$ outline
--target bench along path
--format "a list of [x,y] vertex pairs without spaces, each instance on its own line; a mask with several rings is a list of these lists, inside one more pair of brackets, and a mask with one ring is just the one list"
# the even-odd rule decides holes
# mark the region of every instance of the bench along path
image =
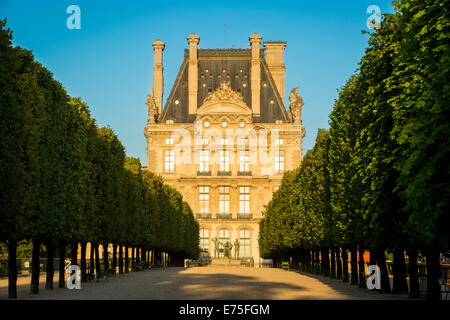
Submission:
[[[82,283],[82,290],[55,289],[51,291],[44,290],[44,283],[41,284],[41,293],[37,295],[29,295],[27,286],[19,291],[19,299],[156,299],[251,299],[397,299],[408,298],[404,296],[398,296],[386,295],[368,291],[337,280],[329,279],[301,274],[297,272],[271,268],[227,267],[213,266],[206,267],[154,269],[110,277],[96,282]],[[7,298],[6,288],[0,288],[0,299]]]

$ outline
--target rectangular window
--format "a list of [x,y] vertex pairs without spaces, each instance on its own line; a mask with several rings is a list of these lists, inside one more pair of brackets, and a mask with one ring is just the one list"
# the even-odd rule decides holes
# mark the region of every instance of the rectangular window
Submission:
[[207,138],[201,138],[201,145],[207,145],[209,143],[209,139]]
[[284,140],[282,138],[278,138],[275,140],[275,144],[278,145],[283,145]]
[[275,156],[275,172],[278,173],[283,173],[284,171],[284,151],[276,151]]
[[229,171],[229,151],[227,150],[222,150],[219,152],[220,164],[220,171]]
[[174,171],[174,151],[173,149],[171,150],[165,150],[164,163],[165,172],[168,173],[173,173]]
[[250,188],[249,186],[245,186],[243,187],[239,187],[239,199],[240,213],[250,213]]
[[200,213],[204,214],[209,213],[209,187],[207,186],[199,186],[199,201]]
[[165,142],[166,140],[166,145],[173,145],[173,138],[166,138],[166,139]]
[[209,170],[209,150],[200,150],[200,166],[199,171],[204,172],[210,171]]
[[206,229],[200,229],[200,249],[201,247],[202,251],[207,252],[209,251],[209,231]]
[[228,138],[221,138],[221,145],[228,145]]
[[242,258],[246,257],[250,257],[250,231],[247,229],[241,229],[239,232],[239,241],[240,245],[239,250],[239,257]]
[[228,214],[230,210],[230,198],[229,187],[227,187],[223,186],[225,187],[219,187],[219,213],[221,213]]
[[248,172],[250,171],[249,160],[249,151],[245,150],[243,150],[239,152],[239,167],[240,165],[239,171],[244,172]]

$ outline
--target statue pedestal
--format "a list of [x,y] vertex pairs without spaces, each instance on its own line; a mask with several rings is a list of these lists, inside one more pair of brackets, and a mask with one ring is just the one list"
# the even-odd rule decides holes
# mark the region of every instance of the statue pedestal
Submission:
[[241,261],[238,259],[219,258],[212,258],[211,265],[220,266],[239,266],[241,265]]

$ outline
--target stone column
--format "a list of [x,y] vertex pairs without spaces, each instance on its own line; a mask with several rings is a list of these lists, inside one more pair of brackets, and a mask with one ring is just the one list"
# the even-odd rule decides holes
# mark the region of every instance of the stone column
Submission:
[[261,81],[260,58],[260,45],[262,40],[262,36],[256,33],[251,35],[249,39],[252,48],[251,71],[251,92],[252,90],[251,106],[254,116],[260,116],[260,85]]
[[163,71],[162,56],[162,52],[165,46],[163,41],[157,40],[152,43],[154,51],[153,86],[152,91],[152,95],[155,99],[156,104],[158,109],[158,113],[161,114],[162,109],[163,87]]
[[284,51],[286,47],[286,42],[278,41],[270,41],[263,44],[266,54],[266,61],[269,69],[278,91],[282,99],[283,103],[285,102],[285,74],[286,68],[284,64]]
[[197,109],[197,103],[198,81],[198,65],[197,50],[197,46],[199,42],[200,37],[195,34],[190,34],[187,39],[189,46],[189,56],[188,79],[188,92],[189,100],[188,102],[189,114],[195,114]]

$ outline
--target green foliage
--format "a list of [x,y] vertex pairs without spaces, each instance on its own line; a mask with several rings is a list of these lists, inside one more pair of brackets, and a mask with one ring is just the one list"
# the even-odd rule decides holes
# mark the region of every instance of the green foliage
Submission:
[[79,98],[71,98],[62,86],[47,69],[35,61],[31,52],[18,47],[13,47],[11,31],[5,28],[6,21],[0,21],[0,137],[0,241],[6,242],[10,240],[38,240],[47,244],[90,242],[105,244],[109,243],[158,249],[180,256],[195,258],[199,251],[199,227],[190,208],[179,192],[163,183],[162,179],[148,172],[142,172],[140,160],[125,157],[125,148],[110,127],[98,128],[86,104]]
[[281,185],[266,208],[260,227],[260,250],[263,257],[277,257],[304,248],[339,246],[346,247],[359,245],[365,248],[382,248],[391,251],[413,248],[447,250],[450,242],[449,224],[450,174],[450,100],[449,14],[450,0],[401,0],[394,3],[397,12],[393,15],[385,15],[380,29],[370,35],[369,44],[360,62],[359,70],[341,89],[330,118],[330,132],[320,131],[313,149],[306,154],[299,168],[285,174]]

